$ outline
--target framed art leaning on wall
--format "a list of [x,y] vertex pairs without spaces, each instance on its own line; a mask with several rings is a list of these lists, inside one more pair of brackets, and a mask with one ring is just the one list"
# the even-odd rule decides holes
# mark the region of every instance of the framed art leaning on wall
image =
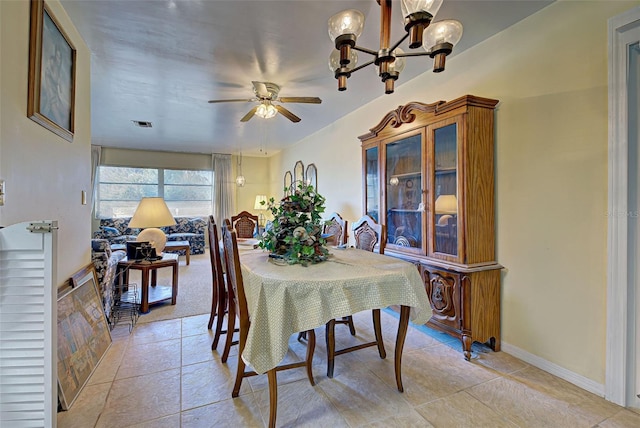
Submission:
[[49,130],[69,141],[73,141],[74,129],[74,114],[76,51],[72,44],[43,0],[31,0],[30,23],[28,94],[27,116]]
[[90,264],[72,276],[70,281],[71,287],[61,292],[58,298],[58,317],[57,321],[58,341],[58,376],[59,398],[62,409],[66,410],[71,406],[112,343],[110,332],[98,292],[95,268]]

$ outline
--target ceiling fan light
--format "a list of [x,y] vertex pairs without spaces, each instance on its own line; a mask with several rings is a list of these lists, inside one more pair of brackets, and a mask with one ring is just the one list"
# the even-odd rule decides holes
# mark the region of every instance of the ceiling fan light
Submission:
[[341,35],[348,34],[352,34],[357,38],[362,34],[365,18],[363,13],[354,9],[349,9],[338,13],[331,17],[328,22],[328,29],[329,35],[332,41]]
[[263,103],[258,106],[258,107],[255,114],[260,117],[264,119],[266,119],[273,118],[277,113],[277,109],[271,104]]

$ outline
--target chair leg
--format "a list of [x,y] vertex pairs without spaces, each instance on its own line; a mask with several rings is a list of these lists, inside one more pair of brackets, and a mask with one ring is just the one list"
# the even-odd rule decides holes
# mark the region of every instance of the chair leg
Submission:
[[380,313],[380,309],[372,309],[373,320],[374,330],[378,349],[380,358],[385,359],[386,357],[386,352],[384,346],[382,335]]
[[[238,362],[235,383],[232,392],[232,397],[238,397],[242,381],[245,376],[245,363],[241,356],[243,351],[245,347],[248,334],[248,328],[241,328],[239,334]],[[228,337],[232,336],[232,332]]]
[[335,320],[333,319],[326,324],[326,335],[327,361],[327,377],[332,378],[334,370],[335,346]]
[[221,358],[221,362],[226,363],[232,345],[233,339],[233,334],[235,326],[236,317],[234,305],[230,305],[228,315],[228,321],[226,339],[225,343],[225,347]]
[[276,428],[277,402],[277,386],[276,369],[272,369],[267,372],[268,377],[269,393],[269,401],[270,405],[269,418],[269,428]]
[[306,363],[306,367],[307,375],[309,379],[311,385],[314,386],[315,384],[313,377],[312,368],[313,362],[313,358],[315,347],[316,341],[315,332],[313,329],[305,332],[308,339],[307,348]]
[[214,281],[212,289],[212,300],[210,316],[208,323],[208,329],[211,330],[213,325],[214,319],[216,317],[217,313],[218,302],[219,298],[218,297],[218,293],[216,281]]
[[350,315],[346,317],[343,317],[343,320],[345,320],[349,328],[351,335],[355,337],[356,333],[355,327],[353,321],[353,317]]
[[218,294],[219,298],[217,304],[217,314],[218,314],[214,336],[211,349],[216,350],[220,336],[223,330],[222,329],[224,317],[226,313],[226,292],[223,290],[218,290]]

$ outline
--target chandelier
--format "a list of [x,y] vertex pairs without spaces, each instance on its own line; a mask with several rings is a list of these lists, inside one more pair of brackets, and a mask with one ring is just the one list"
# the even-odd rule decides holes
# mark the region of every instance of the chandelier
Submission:
[[[347,79],[356,71],[375,63],[377,72],[385,86],[385,94],[394,93],[394,84],[405,65],[404,57],[429,56],[434,59],[433,72],[442,72],[445,68],[445,59],[452,51],[453,47],[461,38],[463,29],[461,22],[454,20],[446,20],[430,23],[444,0],[401,0],[402,13],[406,34],[395,45],[390,45],[392,0],[377,0],[381,8],[380,46],[378,52],[356,45],[357,39],[361,34],[364,26],[364,15],[359,11],[353,9],[342,11],[330,18],[328,24],[330,37],[335,43],[335,49],[330,56],[329,65],[338,81],[338,91],[346,90]],[[426,52],[405,53],[398,46],[409,37],[409,48],[414,49],[422,46]],[[358,56],[356,50],[373,56],[372,60],[356,67]]]

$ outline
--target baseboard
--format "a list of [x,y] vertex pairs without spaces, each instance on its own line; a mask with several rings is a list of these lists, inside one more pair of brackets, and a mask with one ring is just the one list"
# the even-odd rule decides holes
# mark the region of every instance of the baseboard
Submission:
[[604,384],[600,384],[594,381],[548,361],[538,356],[534,355],[515,346],[509,344],[502,341],[501,346],[501,351],[511,355],[527,363],[573,384],[587,391],[604,398],[605,394],[605,389]]

